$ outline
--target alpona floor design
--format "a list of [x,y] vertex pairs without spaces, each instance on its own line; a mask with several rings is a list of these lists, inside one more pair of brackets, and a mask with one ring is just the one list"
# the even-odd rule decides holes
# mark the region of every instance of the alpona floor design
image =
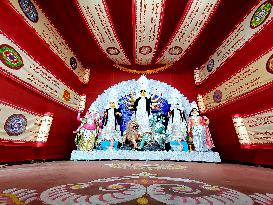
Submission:
[[46,204],[66,205],[73,204],[180,204],[240,204],[244,205],[251,204],[273,204],[273,170],[269,168],[254,167],[242,165],[226,164],[199,163],[164,161],[143,162],[137,161],[80,161],[76,162],[69,161],[65,162],[57,162],[41,163],[26,165],[16,165],[0,169],[0,204],[31,204],[35,205]]

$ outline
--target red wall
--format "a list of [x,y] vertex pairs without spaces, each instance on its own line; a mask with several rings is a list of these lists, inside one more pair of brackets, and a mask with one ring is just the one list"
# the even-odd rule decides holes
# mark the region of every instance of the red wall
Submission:
[[[215,143],[223,159],[244,162],[248,162],[258,164],[264,164],[273,165],[273,150],[264,150],[260,149],[254,150],[249,150],[241,149],[233,125],[231,115],[234,114],[246,114],[273,107],[273,89],[269,89],[262,92],[224,107],[216,110],[207,114],[211,121],[211,128]],[[241,50],[229,60],[203,84],[199,88],[199,93],[204,93],[213,88],[254,59],[273,46],[273,40],[272,36],[273,30],[273,23],[272,23]]]
[[[53,102],[9,79],[0,74],[0,98],[33,111],[41,113],[50,112],[54,113],[54,118],[48,141],[48,145],[44,148],[18,147],[6,147],[0,146],[0,162],[7,162],[28,160],[37,159],[58,159],[69,158],[70,153],[74,146],[74,137],[72,132],[77,126],[76,119],[76,114],[60,105]],[[25,50],[49,70],[68,85],[81,94],[82,86],[74,74],[66,68],[60,59],[54,55],[35,34],[29,27],[25,25],[21,19],[8,7],[4,4],[1,4],[0,11],[1,15],[0,22],[0,29],[13,39]]]

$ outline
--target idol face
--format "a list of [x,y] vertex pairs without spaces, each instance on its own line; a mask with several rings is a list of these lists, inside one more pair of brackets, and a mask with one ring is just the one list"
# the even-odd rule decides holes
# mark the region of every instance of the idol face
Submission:
[[92,115],[93,118],[97,118],[99,114],[97,113],[99,112],[94,112]]
[[89,118],[90,117],[90,113],[87,111],[85,115],[85,118]]
[[199,113],[197,109],[196,108],[192,109],[192,113],[191,111],[192,115],[198,115]]
[[115,102],[110,102],[110,108],[115,108]]
[[146,95],[146,91],[145,90],[141,90],[140,93],[142,97],[145,97]]

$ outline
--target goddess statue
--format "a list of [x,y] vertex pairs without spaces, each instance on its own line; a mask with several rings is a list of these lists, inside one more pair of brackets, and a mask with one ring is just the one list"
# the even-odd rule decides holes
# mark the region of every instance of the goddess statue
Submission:
[[180,151],[185,150],[183,151],[188,151],[188,145],[186,141],[188,135],[187,130],[187,123],[186,119],[185,110],[179,98],[179,94],[175,91],[174,91],[171,96],[170,103],[171,105],[170,110],[168,116],[168,121],[167,132],[168,138],[170,142],[171,148],[174,151]]
[[98,111],[93,107],[91,107],[86,113],[84,117],[80,117],[81,112],[78,112],[77,119],[77,120],[81,122],[81,124],[74,133],[78,133],[76,135],[75,142],[79,150],[84,151],[88,151],[93,149],[95,144],[96,139],[100,133],[100,129],[102,125],[102,120],[99,115]]
[[167,128],[167,132],[171,137],[172,140],[182,141],[186,140],[187,134],[187,125],[186,116],[184,111],[184,107],[179,104],[178,102],[173,105],[171,105],[169,115],[169,119]]
[[151,104],[158,101],[160,97],[160,96],[155,99],[154,99],[156,95],[156,89],[154,92],[152,96],[150,98],[147,93],[148,84],[148,80],[145,76],[141,76],[138,81],[138,85],[140,90],[140,95],[137,99],[133,101],[133,109],[135,112],[135,117],[136,121],[139,126],[139,131],[141,134],[150,133],[151,131],[149,120],[149,117],[151,113]]
[[104,114],[104,118],[102,131],[100,136],[99,143],[102,141],[107,140],[105,141],[110,141],[110,144],[109,149],[113,149],[114,143],[114,141],[121,141],[121,137],[120,126],[121,118],[122,114],[117,104],[116,94],[114,90],[112,90],[109,96],[109,107],[105,110]]
[[188,123],[188,130],[192,139],[193,144],[195,148],[195,151],[206,151],[211,150],[214,146],[209,129],[208,124],[209,126],[209,120],[208,118],[204,116],[200,116],[199,110],[197,108],[193,108],[190,114],[189,120]]

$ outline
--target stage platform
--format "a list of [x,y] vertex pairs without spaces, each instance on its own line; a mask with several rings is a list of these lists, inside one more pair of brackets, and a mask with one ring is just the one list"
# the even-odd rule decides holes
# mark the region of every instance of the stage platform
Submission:
[[179,161],[210,162],[217,163],[221,162],[220,156],[218,152],[211,152],[213,151],[205,152],[198,152],[194,151],[190,152],[172,151],[143,151],[121,150],[106,151],[102,150],[83,151],[73,150],[71,154],[71,160],[77,161],[80,160],[166,160]]

